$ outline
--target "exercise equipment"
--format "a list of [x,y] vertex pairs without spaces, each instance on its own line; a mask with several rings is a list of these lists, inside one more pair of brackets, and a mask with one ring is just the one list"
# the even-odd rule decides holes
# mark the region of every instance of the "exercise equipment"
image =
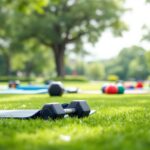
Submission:
[[0,118],[7,118],[24,119],[32,119],[39,118],[47,120],[48,119],[54,119],[63,118],[68,116],[81,118],[84,117],[94,114],[97,111],[93,110],[90,110],[90,108],[86,102],[85,100],[75,100],[70,103],[71,104],[66,104],[52,103],[46,104],[41,108],[43,109],[38,109],[20,110],[0,110]]
[[124,94],[125,90],[124,86],[122,84],[118,84],[117,86],[118,90],[118,94]]
[[72,117],[77,116],[79,118],[88,116],[90,113],[90,108],[86,101],[84,100],[75,100],[71,102],[66,109],[64,109],[66,114],[70,114],[68,115]]
[[140,82],[137,82],[135,87],[138,88],[143,88],[143,82],[139,81]]
[[65,90],[65,93],[78,93],[79,91],[79,89],[78,88],[71,87],[63,89]]
[[107,83],[103,85],[101,89],[102,93],[106,93],[105,92],[106,87],[110,84],[107,84]]
[[134,85],[128,85],[130,86],[126,86],[126,89],[132,90],[135,89]]
[[2,89],[4,90],[0,90],[0,94],[47,94],[48,92],[48,90],[47,89],[33,90],[27,90],[13,89]]
[[[43,86],[36,86],[30,85],[32,86],[19,86],[15,88],[12,88],[4,87],[0,89],[0,94],[47,94],[48,92],[48,85],[47,87]],[[68,93],[78,93],[79,91],[79,89],[77,88],[73,88],[73,87],[71,88],[66,88],[61,92],[65,93],[63,92]],[[57,89],[54,89],[54,86],[51,90],[57,91],[59,89],[55,88]],[[52,95],[53,97],[53,93],[52,91]],[[60,92],[58,95],[59,97]]]
[[[82,118],[88,116],[89,116],[90,112],[90,108],[85,100],[75,100],[73,101],[64,108],[60,104],[56,103],[49,104],[45,105],[44,106],[41,112],[42,118],[47,119],[49,118],[47,117],[53,118],[51,119],[61,118],[65,116],[63,115],[69,115],[71,117],[75,117]],[[47,114],[45,117],[46,112]]]
[[20,85],[20,81],[18,80],[16,81],[9,81],[8,86],[10,88],[14,88],[14,89],[18,87]]
[[17,86],[16,89],[21,90],[35,90],[48,89],[49,86],[47,85],[42,85],[44,86],[40,85],[26,85],[24,86]]
[[105,90],[105,93],[110,94],[117,94],[118,93],[118,89],[116,85],[108,85]]
[[30,91],[39,90],[47,90],[48,93],[52,96],[61,96],[64,92],[67,93],[78,93],[79,89],[74,87],[64,88],[63,84],[61,82],[57,82],[51,81],[52,82],[48,85],[33,85],[17,86],[16,89],[19,90],[29,91],[32,90]]
[[49,85],[48,90],[48,92],[50,96],[62,96],[64,92],[64,88],[62,83],[60,82],[53,82]]

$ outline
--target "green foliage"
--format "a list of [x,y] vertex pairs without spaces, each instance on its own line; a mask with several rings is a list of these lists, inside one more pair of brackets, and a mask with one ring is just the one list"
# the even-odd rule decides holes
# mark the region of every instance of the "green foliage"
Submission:
[[104,65],[105,63],[105,69],[106,75],[112,75],[110,74],[117,75],[119,78],[124,79],[125,77],[125,70],[124,70],[122,65],[124,65],[118,62],[120,59],[121,58],[117,57],[115,58],[109,60],[103,61],[102,62]]
[[[13,70],[19,70],[26,73],[27,76],[32,74],[39,75],[49,75],[50,77],[50,73],[54,72],[54,66],[52,53],[48,50],[48,48],[44,46],[39,44],[37,41],[32,39],[32,40],[27,41],[23,43],[24,48],[23,46],[24,53],[20,54],[16,54],[12,62]],[[17,63],[20,62],[19,64]]]
[[65,71],[66,75],[72,75],[72,68],[71,67],[67,65],[66,67],[65,65]]
[[148,68],[149,74],[150,72],[150,51],[147,51],[145,54],[145,56],[146,60],[145,60]]
[[5,63],[4,59],[2,55],[0,55],[0,69],[1,67],[0,75],[4,75],[5,73]]
[[[70,74],[75,70],[76,70],[78,75],[79,71],[77,70],[82,70],[82,73],[91,80],[98,80],[102,79],[111,80],[119,80],[117,79],[123,80],[135,79],[136,80],[142,80],[146,79],[150,72],[150,52],[145,50],[141,47],[137,46],[133,46],[131,47],[122,49],[118,55],[114,58],[108,60],[104,60],[100,62],[90,62],[92,63],[83,62],[82,58],[84,58],[83,57],[67,62],[68,66],[67,66],[70,72]],[[114,78],[110,76],[113,75],[117,76],[117,78],[115,76],[115,79],[110,79],[112,78]]]
[[115,58],[105,62],[106,64],[105,69],[106,67],[106,74],[115,74],[121,78],[119,79],[127,79],[131,78],[138,79],[146,79],[147,76],[149,71],[148,66],[148,60],[149,58],[146,59],[146,51],[141,47],[137,46],[133,46],[131,47],[122,49],[118,56]]
[[65,74],[68,75],[75,75],[73,74],[80,76],[86,75],[85,74],[85,65],[86,67],[84,60],[83,62],[82,58],[79,58],[79,57],[75,59],[68,59],[70,58],[66,59],[66,63],[67,65],[65,67]]
[[150,82],[150,74],[147,78],[147,80],[149,80]]
[[52,79],[56,81],[70,82],[88,82],[88,79],[84,76],[78,76],[80,75],[76,76],[71,76],[67,75],[68,76],[64,76],[66,77],[64,78],[57,77]]
[[29,82],[35,80],[34,78],[28,77],[24,77],[10,76],[0,76],[0,82],[7,82],[8,83],[10,81],[14,81],[18,80],[22,82]]
[[104,66],[98,62],[91,62],[93,63],[88,63],[86,67],[86,75],[89,79],[96,80],[102,80],[104,77],[105,73]]
[[[11,58],[9,54],[16,51],[23,51],[22,45],[23,47],[24,45],[22,42],[27,41],[26,45],[28,45],[30,38],[31,40],[35,39],[38,41],[39,45],[44,45],[50,48],[54,54],[56,69],[58,76],[63,76],[64,70],[64,62],[63,60],[64,56],[64,52],[67,48],[67,45],[71,43],[77,47],[82,51],[82,46],[85,40],[91,43],[96,43],[100,36],[102,32],[109,28],[113,31],[115,35],[120,35],[122,31],[126,29],[125,24],[120,20],[120,16],[125,12],[123,5],[124,0],[106,0],[108,1],[100,0],[83,0],[78,1],[66,0],[25,0],[15,1],[3,0],[3,5],[1,5],[0,19],[4,19],[4,23],[0,33],[0,38],[2,35],[4,41],[10,42],[7,48],[2,48],[7,51],[7,55],[9,62],[12,62]],[[11,63],[9,63],[10,68],[11,68]],[[24,66],[18,66],[22,68]]]
[[37,11],[38,13],[42,13],[44,12],[43,8],[48,5],[49,1],[50,0],[15,0],[17,1],[11,0],[1,0],[3,3],[4,4],[9,8],[12,8],[20,12],[22,12],[26,14],[30,14],[34,11]]
[[75,98],[78,99],[86,99],[91,107],[97,111],[93,116],[87,117],[83,119],[74,118],[70,118],[62,119],[54,121],[50,120],[46,121],[40,119],[32,120],[4,119],[0,119],[0,127],[1,131],[0,138],[0,149],[5,150],[5,149],[24,150],[30,149],[35,150],[47,150],[51,149],[58,150],[58,149],[65,150],[75,150],[77,149],[82,150],[86,149],[91,150],[95,150],[99,149],[104,150],[117,150],[115,149],[124,150],[126,149],[131,150],[149,150],[150,143],[149,139],[150,135],[149,129],[150,115],[150,95],[115,95],[117,96],[82,94],[76,95],[72,94],[68,95],[67,94],[60,98],[51,98],[47,95],[23,95],[25,96],[17,95],[0,95],[0,109],[34,109],[41,108],[44,103],[48,103],[56,101],[60,103],[65,103],[69,102]]
[[136,60],[131,61],[129,68],[129,72],[128,72],[130,77],[138,79],[146,79],[148,72],[146,67],[148,66],[144,65],[144,62],[146,65],[145,60],[141,61],[138,59],[134,59]]

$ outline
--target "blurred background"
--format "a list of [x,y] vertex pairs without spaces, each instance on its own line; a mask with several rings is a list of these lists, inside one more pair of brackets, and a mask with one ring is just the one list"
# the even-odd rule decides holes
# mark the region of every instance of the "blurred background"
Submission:
[[0,81],[6,81],[18,79],[22,81],[29,81],[37,79],[41,80],[58,79],[74,80],[75,79],[80,81],[89,80],[108,80],[112,81],[123,80],[150,80],[150,20],[149,22],[150,7],[149,0],[78,0],[1,0],[0,5]]

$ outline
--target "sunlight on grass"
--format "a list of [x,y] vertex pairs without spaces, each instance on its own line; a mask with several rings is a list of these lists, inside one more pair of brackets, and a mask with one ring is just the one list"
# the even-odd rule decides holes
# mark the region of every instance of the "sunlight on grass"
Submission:
[[69,82],[65,82],[64,85],[66,87],[76,87],[80,89],[81,90],[100,90],[103,83],[104,82],[94,82],[88,83],[90,82],[82,83],[82,84],[79,82],[73,82],[75,83]]
[[21,150],[26,150],[30,149],[35,150],[47,150],[49,149],[60,150],[92,149],[112,150],[121,149],[148,150],[150,145],[150,132],[149,128],[150,124],[150,95],[115,95],[83,94],[65,94],[61,97],[50,97],[47,95],[23,95],[25,96],[17,95],[6,95],[4,96],[0,95],[0,109],[30,109],[41,108],[43,104],[52,102],[56,101],[61,103],[68,102],[75,99],[83,99],[87,100],[92,109],[96,110],[95,114],[86,118],[81,119],[75,118],[67,118],[54,121],[52,120],[45,121],[41,119],[29,120],[4,119],[0,119],[0,149],[9,149],[12,147],[16,150],[23,149]]

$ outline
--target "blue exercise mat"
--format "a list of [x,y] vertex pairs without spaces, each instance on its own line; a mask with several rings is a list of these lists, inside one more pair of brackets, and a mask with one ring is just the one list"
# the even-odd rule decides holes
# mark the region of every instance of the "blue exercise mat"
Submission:
[[48,90],[46,89],[32,90],[27,90],[13,89],[7,89],[3,90],[0,90],[0,94],[47,94],[48,92]]
[[47,90],[49,86],[47,85],[40,85],[42,86],[38,85],[28,85],[24,86],[17,86],[16,89],[21,90],[39,90],[46,89]]
[[[43,90],[48,90],[49,85],[27,85],[25,86],[17,86],[16,89],[18,90],[22,90],[26,91],[27,89],[27,91],[31,90],[29,91]],[[68,87],[70,88],[65,88],[64,91],[66,93],[78,93],[78,90],[80,89],[73,87]]]

